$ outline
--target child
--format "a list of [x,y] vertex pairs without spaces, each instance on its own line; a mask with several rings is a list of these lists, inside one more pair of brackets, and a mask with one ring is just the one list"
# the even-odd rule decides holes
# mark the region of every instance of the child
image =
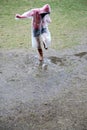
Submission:
[[37,48],[39,56],[39,60],[42,61],[43,61],[43,51],[41,46],[41,42],[43,42],[44,48],[47,49],[51,42],[51,38],[50,33],[48,29],[48,23],[52,22],[51,21],[50,17],[49,16],[49,15],[51,11],[50,5],[47,4],[45,5],[41,8],[36,8],[26,12],[21,15],[20,14],[16,14],[16,19],[28,18],[32,18],[32,47],[33,47]]

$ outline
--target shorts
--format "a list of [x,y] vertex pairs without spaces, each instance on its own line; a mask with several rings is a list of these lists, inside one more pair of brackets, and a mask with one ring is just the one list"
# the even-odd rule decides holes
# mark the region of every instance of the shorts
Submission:
[[39,29],[34,29],[33,32],[33,36],[36,37],[40,36],[42,34],[47,32],[46,28],[42,28],[41,30]]

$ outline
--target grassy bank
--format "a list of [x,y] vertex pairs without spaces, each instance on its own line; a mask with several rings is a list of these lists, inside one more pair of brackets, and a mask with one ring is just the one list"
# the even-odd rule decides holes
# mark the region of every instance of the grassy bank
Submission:
[[87,26],[87,0],[45,0],[37,0],[39,1],[33,0],[14,0],[16,1],[8,0],[0,0],[0,48],[9,48],[7,49],[16,48],[31,48],[31,19],[21,20],[16,21],[14,18],[16,13],[20,13],[21,14],[29,9],[36,7],[40,7],[47,3],[48,3],[51,5],[52,11],[51,16],[52,22],[49,26],[52,36],[52,48],[60,49],[68,47],[71,47],[75,45],[82,44],[86,42]]

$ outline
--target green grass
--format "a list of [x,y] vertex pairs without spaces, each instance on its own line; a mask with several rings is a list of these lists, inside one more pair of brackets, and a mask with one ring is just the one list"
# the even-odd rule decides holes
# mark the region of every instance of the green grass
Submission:
[[68,47],[72,47],[76,45],[84,43],[84,39],[86,38],[87,32],[87,0],[45,0],[20,0],[0,0],[0,48],[5,48],[9,49],[18,48],[31,48],[31,19],[21,20],[16,21],[15,18],[14,19],[16,13],[20,13],[21,14],[26,11],[35,7],[40,7],[48,3],[50,4],[52,9],[51,16],[52,22],[49,26],[50,32],[51,30],[52,40],[52,46],[50,47],[57,49],[62,49]]

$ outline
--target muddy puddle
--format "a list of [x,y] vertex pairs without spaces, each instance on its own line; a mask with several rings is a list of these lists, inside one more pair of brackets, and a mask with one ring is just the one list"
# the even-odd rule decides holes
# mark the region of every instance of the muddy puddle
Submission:
[[45,54],[43,62],[39,62],[37,57],[36,57],[34,52],[24,51],[26,50],[20,50],[0,51],[0,130],[86,130],[87,128],[87,46],[85,45],[84,49],[81,48],[80,51],[75,49],[74,51],[70,50],[63,52],[56,52],[55,50],[51,50],[49,54],[47,53]]

